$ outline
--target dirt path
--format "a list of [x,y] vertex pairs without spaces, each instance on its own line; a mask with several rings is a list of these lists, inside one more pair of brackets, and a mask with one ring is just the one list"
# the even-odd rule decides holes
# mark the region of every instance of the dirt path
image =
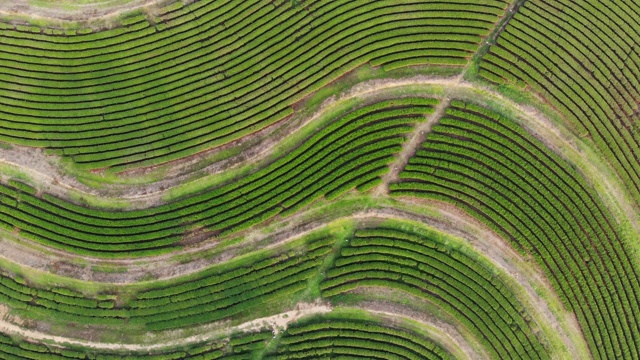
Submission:
[[[24,339],[41,342],[51,342],[61,345],[71,345],[104,350],[149,351],[159,350],[176,346],[182,346],[216,340],[236,332],[253,332],[267,329],[271,329],[274,335],[286,330],[289,324],[297,321],[304,317],[328,313],[333,310],[330,304],[318,301],[311,303],[300,303],[292,310],[275,315],[252,320],[236,326],[225,326],[221,329],[207,330],[202,334],[160,343],[140,344],[111,343],[87,341],[51,335],[26,329],[4,321],[6,307],[0,305],[0,333],[18,336]],[[356,307],[388,321],[397,322],[405,318],[419,323],[428,334],[432,338],[453,353],[463,353],[468,359],[477,359],[481,358],[459,333],[455,327],[426,315],[415,314],[397,307],[384,306],[373,302]],[[347,310],[353,307],[343,307]]]
[[[484,225],[478,221],[454,206],[436,201],[406,198],[405,200],[424,205],[436,207],[447,219],[452,221],[449,227],[463,225],[467,232],[465,236],[456,235],[466,240],[472,248],[485,256],[495,265],[507,273],[523,291],[518,297],[528,308],[534,310],[533,319],[540,327],[547,323],[551,326],[570,354],[580,354],[579,358],[590,358],[589,352],[580,327],[573,313],[566,310],[542,271],[532,259],[523,257],[518,253],[504,240]],[[440,230],[449,234],[456,234],[447,227]]]
[[[428,216],[397,209],[392,207],[356,211],[349,217],[361,223],[383,219],[406,219],[416,221],[443,232],[464,239],[471,246],[486,257],[496,266],[505,271],[522,290],[519,297],[531,312],[532,318],[542,329],[547,323],[556,333],[570,353],[588,356],[585,343],[574,315],[564,309],[544,275],[533,261],[522,258],[511,246],[485,226],[453,206],[437,202],[409,198],[405,200],[418,205],[425,210],[420,213],[438,212],[440,217]],[[285,230],[286,235],[290,231],[303,228],[305,234],[317,228],[324,227],[329,219],[323,219],[306,227],[295,226],[295,222],[290,223],[290,230]],[[298,234],[287,239],[280,239],[279,244],[298,238],[303,234]],[[190,273],[198,270],[189,268]]]
[[[163,280],[191,274],[212,265],[231,260],[237,256],[240,246],[244,250],[255,246],[257,250],[273,249],[293,241],[322,228],[329,222],[345,218],[336,216],[331,212],[324,212],[322,208],[298,213],[277,223],[278,231],[264,233],[262,228],[252,229],[245,231],[245,238],[239,245],[227,247],[214,256],[197,256],[186,262],[180,260],[184,255],[193,254],[201,255],[219,245],[218,241],[206,242],[197,247],[159,256],[140,259],[118,259],[104,260],[76,255],[53,249],[46,249],[46,256],[42,256],[44,248],[27,240],[19,239],[0,239],[0,258],[35,270],[75,279],[106,284],[130,284],[148,279]],[[390,209],[370,209],[355,209],[349,218],[362,219],[373,216],[383,216],[394,211]],[[98,270],[104,266],[126,269],[126,272],[103,272]],[[301,220],[308,217],[310,212],[321,214],[309,220]]]
[[[401,152],[396,156],[396,160],[391,164],[389,170],[382,179],[382,184],[375,191],[376,194],[387,194],[389,183],[397,181],[399,173],[404,169],[410,159],[415,153],[418,147],[425,141],[426,135],[444,114],[451,101],[450,96],[455,87],[461,85],[465,76],[473,64],[473,60],[469,60],[458,76],[451,78],[443,96],[431,116],[427,117],[426,121],[417,125],[413,133],[409,138],[410,140],[404,144]],[[485,48],[488,48],[506,26],[524,0],[514,0],[507,8],[504,14],[495,24],[500,26],[494,29],[490,35],[481,42],[481,46],[474,55],[474,57],[485,52]]]
[[624,223],[627,218],[637,234],[640,234],[640,216],[625,192],[625,188],[615,174],[605,162],[593,149],[581,142],[565,129],[559,128],[548,118],[533,106],[516,106],[522,118],[527,119],[536,119],[533,121],[521,122],[521,125],[548,147],[565,159],[571,164],[576,166],[581,175],[596,189],[598,194],[608,208],[614,215],[619,223]]
[[462,238],[468,242],[472,248],[488,258],[495,265],[507,273],[515,282],[521,291],[518,297],[527,308],[533,311],[532,316],[533,320],[541,327],[548,325],[545,332],[557,337],[569,354],[579,354],[579,358],[590,358],[587,346],[576,318],[572,313],[564,309],[560,300],[543,273],[531,259],[525,259],[519,254],[505,241],[487,227],[465,213],[450,205],[433,201],[424,201],[420,199],[405,199],[439,211],[444,219],[438,220],[389,208],[378,212],[375,216],[383,218],[408,219],[421,222],[445,233]]
[[286,330],[289,324],[307,316],[331,312],[332,308],[330,304],[318,300],[313,303],[299,303],[293,310],[279,314],[250,321],[236,327],[236,329],[247,332],[255,331],[266,328],[271,328],[274,335]]
[[54,23],[64,21],[70,21],[89,22],[98,20],[103,21],[107,18],[113,18],[119,15],[142,8],[149,8],[153,7],[158,3],[162,3],[166,4],[170,2],[166,0],[99,0],[91,2],[82,3],[66,0],[58,0],[48,3],[45,1],[15,0],[7,0],[5,1],[0,1],[0,17],[4,16],[11,19],[16,17],[23,18],[30,18],[38,20],[46,20]]
[[[523,115],[524,125],[551,148],[576,164],[589,181],[604,188],[607,194],[601,194],[608,207],[612,207],[616,216],[631,219],[635,229],[639,229],[637,213],[626,197],[616,178],[604,169],[608,169],[596,155],[586,152],[585,147],[578,144],[579,140],[564,129],[560,129],[536,109],[521,106],[492,91],[464,82],[461,77],[443,79],[420,77],[393,80],[387,79],[369,81],[358,85],[327,102],[323,106],[356,97],[365,97],[390,88],[413,85],[433,86],[440,85],[447,87],[446,96],[477,91],[494,98]],[[422,204],[435,207],[450,223],[437,224],[437,229],[454,234],[459,233],[471,235],[468,240],[477,249],[506,271],[524,290],[528,297],[527,303],[535,312],[534,317],[538,323],[547,322],[557,331],[564,345],[574,354],[585,356],[586,345],[574,316],[558,306],[552,310],[546,300],[538,295],[538,288],[553,297],[553,303],[560,304],[545,278],[537,267],[519,256],[507,243],[457,209],[439,204]],[[0,148],[0,157],[2,161],[20,168],[56,195],[64,196],[71,188],[102,196],[130,199],[134,207],[145,207],[159,203],[166,190],[182,182],[188,174],[183,173],[154,184],[135,187],[133,192],[127,193],[127,186],[120,187],[115,191],[101,193],[62,173],[47,156],[28,147],[29,156],[24,153],[25,148],[13,147],[16,153]],[[441,103],[432,116],[418,127],[392,167],[393,171],[386,175],[384,185],[395,179],[421,141],[421,137],[439,117],[446,107],[446,100]],[[331,311],[328,306],[320,304],[267,318],[255,320],[239,326],[240,330],[250,330],[261,324],[268,324],[276,331],[290,322],[289,317]],[[74,344],[72,340],[30,331],[6,322],[2,319],[0,323],[0,332],[18,334],[34,340],[49,340]],[[401,210],[390,209],[372,209],[354,214],[352,218],[365,220],[371,217],[405,217]],[[76,342],[76,345],[101,347],[109,349],[145,350],[169,345],[131,345]],[[236,162],[230,161],[231,166],[236,166],[244,162],[263,159],[271,153],[278,142],[274,141],[266,146],[256,145],[253,156]],[[15,0],[9,5],[5,2],[0,2],[0,13],[15,14],[29,6],[27,0]],[[4,245],[15,242],[3,240],[0,248],[5,256],[12,261],[21,261],[19,245],[13,252],[6,252]],[[218,163],[211,165],[209,174],[217,174],[229,168]],[[201,264],[184,271],[174,271],[169,277],[178,276],[202,269]],[[300,123],[300,127],[310,123],[320,116],[324,106],[317,113]],[[428,224],[436,224],[434,220],[413,214],[408,218],[419,219]],[[152,2],[148,0],[132,1],[126,6],[143,6]],[[41,16],[57,18],[54,10]],[[471,233],[460,229],[461,224],[472,229]],[[203,341],[202,335],[186,341]],[[204,335],[210,338],[221,332]],[[128,11],[131,7],[125,7],[120,11]],[[48,269],[47,265],[42,265],[42,270]],[[184,339],[175,342],[184,344]]]
[[[144,351],[158,350],[178,345],[182,346],[192,344],[215,340],[239,331],[244,332],[254,332],[270,328],[274,335],[286,330],[289,324],[295,322],[304,317],[328,313],[333,310],[330,304],[318,301],[311,303],[300,303],[292,310],[275,315],[252,320],[236,326],[228,326],[223,329],[212,330],[202,334],[159,344],[129,344],[86,341],[51,335],[24,329],[3,320],[7,310],[6,306],[0,305],[0,333],[14,335],[28,340],[53,342],[59,344],[74,345],[96,349],[109,350]],[[456,346],[466,354],[475,354],[475,352],[458,333],[455,327],[440,322],[426,321],[424,317],[413,316],[405,311],[394,311],[388,307],[382,308],[373,303],[368,306],[362,306],[358,308],[380,317],[395,321],[403,317],[417,322],[426,327],[430,335],[446,347]],[[476,356],[466,356],[472,359],[479,358]],[[349,310],[352,307],[344,307]]]
[[164,341],[160,343],[143,344],[110,343],[86,341],[51,335],[22,328],[4,320],[7,311],[3,311],[4,306],[0,304],[0,333],[14,335],[30,340],[52,342],[60,344],[74,345],[96,349],[111,350],[142,351],[148,351],[180,346],[214,340],[231,334],[236,331],[249,332],[256,331],[270,327],[275,334],[286,329],[289,323],[294,322],[305,316],[330,312],[332,310],[331,305],[318,301],[314,303],[298,303],[293,310],[272,316],[257,319],[235,326],[227,326],[222,329],[208,330],[201,334],[184,338],[178,338],[168,342]]
[[409,136],[409,140],[404,143],[401,151],[397,154],[394,162],[390,165],[389,170],[382,178],[382,183],[375,190],[374,194],[379,195],[388,194],[388,187],[390,183],[398,181],[400,172],[405,168],[409,160],[416,152],[418,148],[426,140],[426,135],[444,114],[451,100],[447,97],[440,101],[430,116],[426,117],[425,121],[418,124],[411,135]]
[[[272,249],[298,239],[307,234],[325,227],[327,223],[347,218],[361,220],[373,217],[383,218],[389,216],[408,219],[421,222],[447,233],[464,238],[469,236],[469,231],[460,231],[459,228],[467,226],[466,222],[445,221],[396,209],[392,207],[368,208],[355,208],[349,217],[336,216],[333,212],[324,210],[329,204],[319,208],[298,213],[271,225],[277,225],[278,231],[264,233],[262,228],[250,229],[234,235],[234,237],[244,234],[245,238],[239,245],[226,248],[214,256],[200,256],[192,258],[189,262],[179,260],[190,254],[203,254],[219,245],[219,241],[208,241],[194,247],[164,255],[139,259],[113,259],[105,260],[71,254],[58,250],[46,248],[46,256],[43,256],[44,247],[21,238],[8,239],[0,238],[0,258],[36,270],[85,281],[109,284],[128,284],[150,279],[163,280],[191,274],[212,265],[231,260],[236,256],[238,247],[245,248],[263,244],[255,249]],[[115,268],[124,268],[127,272],[104,272],[96,270],[105,265]],[[428,208],[441,212],[437,205]],[[491,231],[483,236],[496,236]],[[472,229],[477,232],[478,226],[474,225]],[[307,220],[311,214],[319,214]]]
[[394,303],[384,303],[377,301],[370,301],[359,304],[359,307],[372,314],[380,316],[387,319],[393,323],[397,322],[399,318],[406,318],[421,324],[424,330],[428,333],[429,337],[444,347],[451,354],[459,354],[468,359],[489,359],[486,354],[478,352],[465,338],[455,326],[438,319],[429,314],[415,311]]

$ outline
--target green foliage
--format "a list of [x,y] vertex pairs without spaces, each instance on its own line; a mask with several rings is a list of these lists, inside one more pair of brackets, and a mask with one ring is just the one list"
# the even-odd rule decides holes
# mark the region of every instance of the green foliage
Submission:
[[332,269],[327,274],[327,278],[321,285],[324,297],[336,296],[359,287],[371,286],[397,289],[436,304],[446,310],[466,327],[477,335],[477,339],[484,339],[485,348],[496,358],[504,357],[547,358],[548,354],[525,317],[526,312],[511,291],[485,266],[462,252],[451,249],[437,239],[393,227],[377,227],[372,229],[358,230],[348,246],[343,248]]
[[0,142],[43,147],[70,158],[84,170],[111,167],[115,170],[164,163],[224,144],[283,120],[291,114],[293,105],[346,73],[370,62],[386,69],[417,65],[443,65],[458,68],[465,64],[507,6],[506,1],[451,3],[381,1],[365,2],[264,1],[252,0],[243,2],[204,0],[185,5],[177,1],[154,16],[138,12],[120,19],[123,26],[98,32],[70,29],[63,33],[24,26],[0,26],[0,106],[4,110],[0,116]]
[[638,283],[637,270],[625,249],[614,220],[594,192],[571,167],[515,123],[481,107],[454,101],[444,117],[432,130],[425,142],[400,175],[402,181],[390,186],[392,194],[424,197],[452,203],[486,224],[524,253],[533,255],[546,274],[567,307],[575,312],[593,353],[603,358],[630,357],[637,353],[634,339],[639,338],[640,320],[638,313]]
[[183,328],[224,319],[244,313],[249,309],[265,304],[272,300],[290,299],[305,289],[310,278],[314,277],[335,242],[332,238],[320,238],[307,243],[300,253],[274,255],[246,264],[240,260],[231,262],[222,267],[215,267],[183,280],[165,285],[156,285],[151,289],[140,292],[131,300],[123,304],[118,304],[108,296],[99,296],[100,300],[84,297],[76,293],[57,290],[53,291],[45,288],[19,283],[7,275],[0,276],[0,302],[22,313],[60,323],[71,322],[87,324],[118,326],[126,325],[154,331]]
[[494,84],[508,84],[522,90],[526,87],[541,96],[564,115],[579,136],[589,138],[598,150],[609,162],[636,202],[640,199],[640,146],[637,117],[638,105],[640,98],[640,57],[634,49],[637,44],[638,10],[634,4],[617,1],[602,1],[596,6],[586,1],[572,1],[564,0],[556,2],[526,0],[480,64],[480,76]]
[[251,354],[265,347],[267,340],[271,338],[271,332],[241,334],[231,337],[229,345],[225,346],[224,342],[219,340],[203,343],[192,344],[185,349],[168,349],[163,351],[141,352],[130,352],[104,351],[72,347],[49,346],[27,342],[20,342],[0,334],[0,358],[11,360],[25,359],[40,360],[89,359],[104,360],[132,360],[136,359],[155,360],[170,360],[185,359],[200,360],[231,359],[235,358],[244,359],[251,358]]
[[352,355],[362,357],[380,358],[427,359],[450,359],[450,355],[442,348],[430,340],[411,332],[369,321],[361,321],[353,320],[347,321],[320,319],[290,327],[287,331],[275,352],[267,355],[264,359],[290,359],[313,358],[319,356],[335,357]]
[[31,188],[15,181],[11,187],[0,185],[0,226],[12,231],[19,227],[20,235],[73,253],[101,257],[129,257],[155,255],[178,249],[181,241],[195,227],[202,228],[213,236],[229,234],[262,222],[277,215],[288,216],[322,196],[332,199],[362,184],[373,180],[385,172],[395,153],[399,152],[406,135],[412,131],[412,125],[431,113],[438,100],[427,98],[404,98],[375,103],[346,113],[305,140],[302,144],[271,164],[234,182],[156,207],[132,211],[106,211],[76,205],[47,194],[37,198]]

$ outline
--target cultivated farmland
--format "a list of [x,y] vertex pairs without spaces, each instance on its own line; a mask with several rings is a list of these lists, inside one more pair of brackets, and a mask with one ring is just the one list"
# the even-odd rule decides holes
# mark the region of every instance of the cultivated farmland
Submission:
[[640,6],[628,1],[470,0],[330,1],[307,0],[19,0],[0,4],[0,359],[640,359],[640,188],[638,136]]

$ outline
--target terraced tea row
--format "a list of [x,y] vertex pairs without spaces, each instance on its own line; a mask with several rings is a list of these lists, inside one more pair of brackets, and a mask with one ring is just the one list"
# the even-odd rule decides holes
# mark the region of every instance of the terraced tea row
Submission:
[[454,102],[440,122],[433,128],[426,141],[401,174],[402,182],[391,185],[392,195],[424,197],[454,204],[488,225],[519,249],[534,256],[563,300],[566,306],[574,311],[585,334],[593,355],[599,358],[638,358],[640,320],[638,316],[638,272],[631,260],[614,221],[594,192],[571,167],[515,123],[488,110],[474,105]]
[[117,292],[100,295],[94,298],[87,297],[80,293],[64,289],[36,287],[20,279],[5,275],[0,277],[0,302],[10,307],[16,315],[25,318],[37,317],[58,324],[73,323],[87,325],[105,325],[111,328],[124,327],[129,331],[154,331],[183,328],[238,316],[248,316],[247,310],[267,305],[272,301],[290,301],[307,287],[309,279],[317,275],[318,269],[336,241],[331,238],[322,238],[307,244],[300,244],[298,253],[261,253],[223,264],[175,281],[158,282],[137,291],[134,299],[127,299],[125,295]]
[[288,329],[285,336],[281,339],[276,354],[267,356],[263,359],[272,360],[326,358],[376,359],[414,359],[418,360],[451,359],[450,355],[438,345],[420,335],[404,330],[365,321],[316,320],[309,323],[295,326]]
[[434,65],[459,66],[464,65],[507,7],[507,2],[496,0],[474,2],[465,0],[344,2],[300,1],[218,1],[204,0],[181,7],[173,5],[157,18],[142,14],[126,19],[122,28],[93,33],[63,34],[38,28],[1,24],[0,32],[0,141],[49,148],[56,153],[72,157],[74,162],[88,169],[156,164],[191,155],[254,132],[285,118],[292,113],[291,105],[357,67],[368,63],[388,69],[411,65]]
[[491,50],[482,60],[480,74],[490,81],[500,84],[511,84],[523,89],[528,86],[554,105],[573,125],[577,133],[591,138],[599,150],[613,166],[636,200],[640,199],[640,152],[638,124],[638,102],[640,98],[640,53],[637,48],[637,40],[640,35],[640,7],[634,2],[611,0],[598,2],[562,0],[558,1],[534,0],[525,2]]
[[[0,21],[0,147],[19,145],[46,148],[45,154],[61,155],[69,173],[92,171],[110,178],[116,172],[167,163],[245,138],[239,148],[223,147],[218,155],[240,154],[210,167],[226,168],[254,155],[283,138],[284,142],[253,168],[232,169],[213,183],[195,182],[173,189],[191,164],[168,172],[177,176],[148,188],[172,187],[171,199],[114,211],[65,199],[81,192],[66,183],[46,194],[5,173],[0,188],[0,232],[33,260],[11,263],[12,250],[0,250],[0,358],[5,359],[450,359],[459,354],[500,359],[608,358],[640,359],[640,277],[632,242],[637,220],[624,192],[599,195],[595,189],[616,187],[616,176],[584,176],[576,169],[600,169],[588,146],[595,145],[637,201],[640,197],[640,48],[640,5],[620,0],[402,0],[356,1],[286,0],[168,1],[121,17],[112,28],[63,30]],[[573,134],[587,139],[561,154],[575,160],[583,149],[589,156],[574,165],[546,147],[540,137],[557,147],[576,139],[541,119],[540,133],[529,131],[504,114],[527,112],[504,98],[529,89],[535,93],[525,98],[568,120]],[[361,83],[315,109],[319,99],[357,80],[378,79]],[[109,273],[118,283],[83,281],[89,270]],[[251,138],[246,137],[288,119],[304,102],[307,106],[282,128],[270,128]],[[294,140],[282,136],[315,113]],[[158,255],[170,260],[161,267],[140,257]],[[460,77],[432,79],[416,74],[458,73]],[[477,59],[480,76],[498,87],[474,84]],[[455,238],[425,226],[419,220],[460,236]],[[73,280],[40,270],[49,270],[74,275]],[[39,258],[55,250],[56,260]],[[270,144],[252,147],[265,136]],[[31,167],[31,175],[45,175]]]
[[[546,333],[533,321],[529,311],[514,294],[514,284],[503,283],[506,274],[460,241],[413,223],[387,219],[383,224],[367,226],[353,233],[352,226],[345,227],[339,241],[332,235],[334,227],[318,231],[273,250],[254,252],[188,276],[136,285],[113,286],[89,296],[71,287],[47,286],[39,280],[25,279],[6,272],[0,276],[0,302],[9,308],[11,317],[33,322],[37,328],[79,327],[88,332],[98,329],[106,334],[114,332],[123,338],[142,333],[157,334],[166,330],[182,329],[190,331],[196,326],[233,321],[246,321],[291,307],[303,297],[313,293],[321,294],[323,299],[336,299],[358,287],[381,287],[400,290],[432,302],[470,331],[488,352],[498,358],[549,358]],[[331,356],[346,355],[361,351],[364,357],[401,358],[416,358],[417,354],[431,358],[446,358],[446,354],[429,342],[387,327],[339,322],[321,326],[317,324],[290,329],[277,350],[268,356],[278,358],[301,358],[313,354]],[[0,351],[12,354],[29,353],[29,345],[12,344],[0,338]],[[206,347],[213,359],[227,351],[218,347]],[[37,345],[41,350],[47,345]],[[233,343],[234,349],[242,349]]]
[[429,237],[406,230],[383,228],[358,230],[348,246],[343,248],[335,263],[335,267],[327,272],[327,280],[321,284],[323,297],[331,297],[359,287],[371,286],[397,289],[436,304],[449,313],[475,334],[493,358],[513,359],[518,358],[549,358],[548,353],[534,333],[525,310],[510,290],[491,269],[462,251],[454,250],[443,241],[435,236]]
[[357,186],[361,191],[376,185],[378,176],[387,171],[387,164],[392,161],[415,122],[424,121],[425,116],[432,112],[437,99],[405,98],[379,102],[344,114],[272,164],[250,175],[223,186],[160,206],[143,210],[120,212],[99,210],[75,205],[49,195],[36,196],[30,188],[15,182],[12,187],[0,186],[0,225],[10,232],[19,229],[20,235],[50,246],[79,254],[86,254],[99,257],[138,256],[152,255],[177,249],[184,238],[193,232],[212,236],[231,233],[274,217],[291,215],[323,194],[328,200]]
[[376,320],[340,319],[340,313],[325,319],[320,317],[308,319],[288,329],[281,339],[273,340],[278,346],[268,351],[265,346],[276,337],[270,332],[257,332],[246,334],[238,334],[227,340],[223,339],[209,343],[198,344],[171,351],[138,351],[129,353],[81,348],[77,347],[65,348],[14,340],[0,333],[0,356],[6,360],[29,359],[38,360],[93,359],[100,360],[133,359],[165,360],[174,359],[212,360],[217,359],[233,360],[248,359],[288,359],[313,358],[322,356],[376,359],[451,359],[451,355],[439,345],[421,334],[395,326],[391,327]]
[[144,351],[125,352],[110,351],[72,347],[49,346],[32,342],[16,340],[0,333],[0,358],[8,360],[23,360],[27,359],[38,360],[92,359],[99,360],[141,359],[156,360],[174,360],[181,359],[208,360],[223,359],[227,360],[236,359],[250,359],[253,352],[257,349],[263,348],[272,337],[270,331],[250,334],[243,334],[230,338],[228,342],[219,341],[208,343],[197,344],[193,346],[186,346],[182,349],[170,351]]

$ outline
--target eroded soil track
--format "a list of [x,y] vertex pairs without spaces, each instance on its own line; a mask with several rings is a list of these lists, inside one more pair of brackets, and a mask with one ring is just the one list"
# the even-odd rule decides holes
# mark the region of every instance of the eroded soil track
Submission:
[[36,19],[45,19],[53,22],[57,21],[72,22],[91,22],[99,19],[102,20],[112,18],[125,13],[140,9],[144,9],[148,11],[160,4],[168,4],[176,0],[104,0],[84,1],[62,0],[41,0],[37,1],[23,0],[11,0],[9,1],[0,1],[0,16],[19,19],[25,17]]

